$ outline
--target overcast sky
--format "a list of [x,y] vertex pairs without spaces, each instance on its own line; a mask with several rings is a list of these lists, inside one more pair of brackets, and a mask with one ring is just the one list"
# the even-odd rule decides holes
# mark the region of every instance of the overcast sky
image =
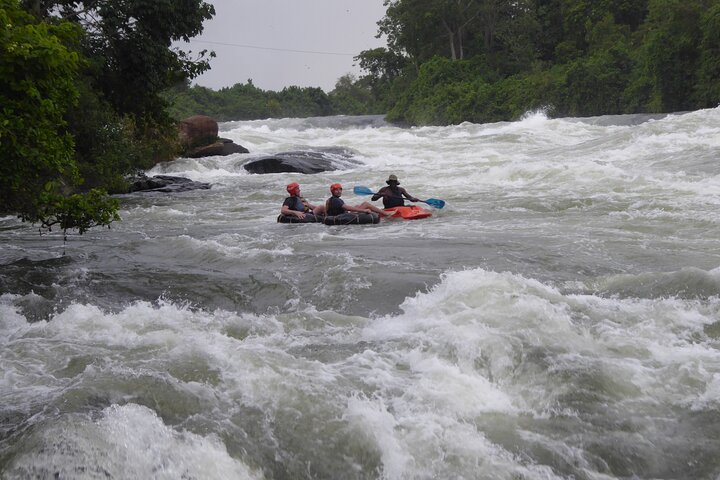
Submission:
[[376,39],[377,23],[385,14],[383,0],[205,0],[215,6],[216,16],[206,23],[203,34],[180,48],[197,52],[205,49],[214,50],[217,56],[211,60],[211,70],[192,82],[216,90],[252,79],[254,85],[264,90],[280,91],[286,86],[319,87],[328,92],[333,89],[338,78],[348,73],[359,74],[360,70],[352,58],[362,51],[386,45],[383,39]]

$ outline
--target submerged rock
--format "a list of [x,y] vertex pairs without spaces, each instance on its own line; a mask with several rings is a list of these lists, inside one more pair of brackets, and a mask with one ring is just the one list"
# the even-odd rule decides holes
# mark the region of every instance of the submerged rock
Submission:
[[190,191],[200,189],[210,189],[211,185],[208,183],[193,181],[184,177],[157,175],[152,177],[141,176],[131,181],[129,189],[129,193],[138,192],[161,192],[168,193]]

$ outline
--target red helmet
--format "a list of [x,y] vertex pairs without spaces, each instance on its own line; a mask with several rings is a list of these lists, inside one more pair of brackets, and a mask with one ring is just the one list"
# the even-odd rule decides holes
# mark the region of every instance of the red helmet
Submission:
[[331,193],[335,190],[339,189],[342,190],[342,185],[338,183],[335,183],[330,186],[330,191]]
[[295,182],[288,184],[286,188],[289,194],[293,195],[300,190],[300,186],[299,183]]

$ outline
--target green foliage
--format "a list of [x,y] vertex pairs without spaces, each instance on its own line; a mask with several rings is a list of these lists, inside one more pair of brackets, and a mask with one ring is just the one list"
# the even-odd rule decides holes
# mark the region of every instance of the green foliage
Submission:
[[40,215],[34,221],[40,222],[43,227],[51,231],[53,226],[58,225],[66,234],[68,230],[77,230],[81,234],[96,226],[109,226],[111,222],[121,220],[118,214],[119,202],[115,199],[108,197],[105,191],[93,189],[84,194],[75,194],[68,196],[57,193],[57,185],[50,181],[43,190],[40,196],[41,206]]
[[209,68],[204,51],[193,60],[188,53],[169,47],[173,41],[186,40],[202,31],[202,22],[215,14],[212,6],[200,0],[134,0],[119,2],[78,2],[74,0],[0,0],[0,174],[0,213],[16,213],[21,218],[48,228],[58,225],[64,230],[77,229],[82,233],[93,226],[108,225],[117,219],[118,202],[107,197],[106,190],[122,191],[126,189],[126,175],[172,158],[178,150],[177,130],[165,110],[166,104],[160,93],[170,86],[195,76]]
[[346,78],[340,80],[334,91],[328,94],[318,87],[286,87],[281,92],[265,91],[253,85],[251,79],[245,84],[238,83],[231,87],[214,91],[204,87],[196,86],[189,88],[182,83],[164,93],[170,105],[169,112],[175,120],[180,120],[196,114],[208,115],[219,121],[246,120],[276,117],[304,117],[377,112],[373,107],[375,103],[367,88]]
[[[402,74],[409,67],[409,63],[405,57],[385,48],[377,48],[361,52],[355,59],[359,65],[367,74],[362,76],[359,80],[352,82],[361,89],[369,91],[370,97],[365,101],[367,113],[383,113],[389,111],[397,97],[395,90],[400,87],[396,81],[402,78]],[[343,111],[341,108],[335,111]],[[335,90],[338,91],[338,85]]]
[[366,106],[370,104],[372,95],[369,89],[364,88],[349,74],[340,78],[337,82],[334,89],[329,95],[331,106],[333,111],[342,111],[350,115],[361,115],[369,113]]
[[161,94],[169,105],[167,112],[173,119],[180,120],[193,115],[203,115],[214,116],[219,119],[216,113],[223,107],[222,96],[211,89],[197,85],[192,87],[189,86],[189,82],[181,82]]
[[565,85],[567,81],[567,66],[556,66],[551,69],[516,75],[494,83],[479,92],[479,97],[477,101],[478,109],[473,120],[479,122],[492,122],[518,119],[530,111],[542,111],[548,114],[557,114],[562,107]]
[[720,105],[720,4],[716,4],[707,10],[703,15],[700,25],[702,32],[698,73],[698,80],[694,94],[695,104],[698,108],[714,108]]
[[314,116],[324,116],[332,114],[331,104],[327,95],[320,88],[314,87],[302,88],[295,86],[285,88],[275,96],[282,108],[282,117],[289,117]]
[[[442,124],[469,121],[511,120],[529,110],[540,108],[554,115],[594,115],[643,112],[667,112],[717,106],[720,99],[720,0],[523,0],[511,2],[433,2],[422,0],[387,0],[388,10],[378,29],[388,37],[389,53],[405,57],[415,70],[404,69],[391,80],[391,86],[385,89],[385,103],[391,107],[388,120],[416,124]],[[462,32],[462,56],[444,51],[438,42],[440,25],[457,15],[459,3],[482,5],[476,18],[465,23]],[[381,70],[367,60],[368,82],[380,82]],[[464,63],[456,69],[451,63]]]
[[2,112],[0,125],[0,212],[16,212],[23,218],[34,218],[37,210],[37,193],[49,181],[60,177],[69,183],[77,183],[79,179],[73,152],[74,140],[65,130],[64,113],[74,104],[78,95],[74,82],[80,63],[79,55],[65,45],[77,41],[78,31],[69,23],[53,25],[38,23],[18,8],[15,0],[0,0],[0,108]]
[[672,111],[687,110],[693,107],[689,95],[696,81],[698,62],[700,55],[699,47],[702,36],[700,28],[700,19],[704,2],[689,0],[651,0],[647,22],[648,33],[643,44],[643,62],[652,87],[651,110],[656,111]]
[[388,120],[416,124],[432,124],[443,125],[462,122],[471,110],[475,85],[480,79],[476,72],[474,64],[468,61],[453,61],[446,58],[436,57],[422,65],[418,76],[388,115]]
[[613,49],[600,51],[594,55],[580,59],[570,64],[567,73],[565,93],[562,104],[556,106],[563,115],[578,116],[613,114],[623,113],[622,96],[629,82],[630,60],[625,52]]
[[83,53],[94,62],[95,72],[92,72],[96,86],[119,115],[131,114],[140,117],[150,116],[157,119],[163,116],[164,105],[159,94],[164,90],[182,80],[195,77],[209,68],[205,50],[200,52],[198,59],[191,59],[191,53],[169,48],[173,41],[186,40],[202,32],[203,21],[210,19],[214,14],[214,7],[201,0],[143,0],[88,2],[78,2],[74,0],[60,0],[50,1],[24,0],[40,19],[59,17],[73,21],[85,31],[82,44]]
[[716,106],[720,101],[720,0],[520,0],[516,1],[442,0],[385,0],[386,16],[378,22],[379,34],[387,37],[387,47],[361,52],[356,58],[365,73],[358,80],[348,76],[341,78],[329,96],[318,90],[291,87],[279,92],[264,92],[250,82],[217,92],[184,84],[169,92],[174,119],[200,113],[223,120],[274,117],[388,112],[387,120],[411,124],[446,124],[466,121],[481,122],[516,119],[529,110],[541,109],[553,115],[594,115],[643,112],[664,112]]
[[437,55],[450,55],[446,38],[437,14],[438,10],[437,2],[433,0],[409,0],[397,1],[385,0],[384,4],[387,8],[385,17],[378,22],[379,33],[385,36],[391,51],[408,58],[410,62],[418,72],[420,65]]
[[134,117],[129,115],[121,116],[86,83],[78,83],[81,93],[78,104],[68,111],[68,130],[79,140],[76,144],[75,154],[81,175],[84,180],[83,189],[101,187],[113,193],[127,192],[126,176],[150,168],[158,161],[172,159],[178,150],[176,129],[169,124],[164,123],[152,125],[146,120],[140,128]]

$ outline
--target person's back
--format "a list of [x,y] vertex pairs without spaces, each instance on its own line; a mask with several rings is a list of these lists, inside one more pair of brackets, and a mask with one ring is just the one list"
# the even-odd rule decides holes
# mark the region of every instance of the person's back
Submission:
[[388,186],[381,188],[372,198],[373,202],[382,197],[384,209],[392,208],[404,206],[404,197],[414,202],[418,201],[415,197],[411,196],[405,189],[401,187],[396,175],[390,175],[386,182]]
[[335,183],[330,186],[330,190],[332,195],[326,202],[325,205],[326,215],[331,216],[337,216],[348,212],[355,213],[376,213],[382,216],[390,216],[391,214],[387,213],[376,207],[366,202],[356,206],[348,205],[340,198],[343,190],[342,185]]
[[306,213],[311,213],[315,215],[324,215],[324,206],[314,206],[305,200],[301,195],[300,190],[300,185],[296,182],[288,184],[286,188],[290,196],[285,199],[281,208],[281,215],[294,216],[298,218],[303,219]]
[[304,212],[307,210],[306,205],[301,197],[294,196],[290,196],[285,199],[282,206],[287,206],[291,210],[300,212]]
[[345,213],[344,205],[344,201],[340,197],[333,195],[327,200],[326,205],[326,215],[332,216],[339,215]]
[[392,208],[397,207],[404,206],[404,202],[402,190],[404,190],[396,185],[392,185],[381,188],[378,193],[382,195],[383,204],[384,208]]

